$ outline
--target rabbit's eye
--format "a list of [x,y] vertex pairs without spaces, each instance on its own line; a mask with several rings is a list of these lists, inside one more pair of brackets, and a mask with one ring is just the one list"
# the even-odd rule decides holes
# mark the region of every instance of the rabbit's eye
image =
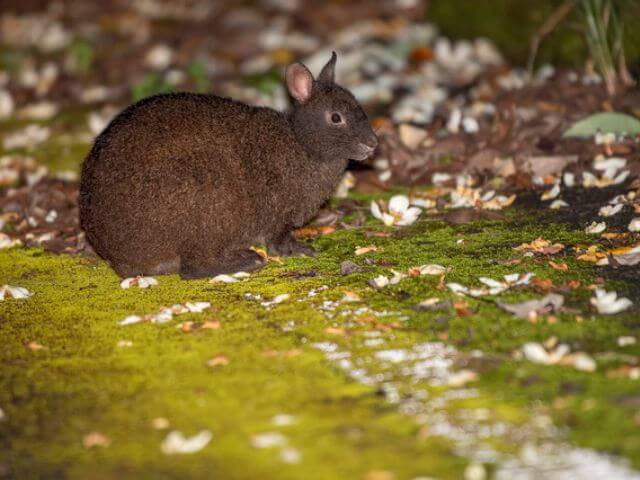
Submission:
[[339,113],[334,113],[331,115],[331,119],[332,123],[337,124],[339,124],[343,122],[342,117]]

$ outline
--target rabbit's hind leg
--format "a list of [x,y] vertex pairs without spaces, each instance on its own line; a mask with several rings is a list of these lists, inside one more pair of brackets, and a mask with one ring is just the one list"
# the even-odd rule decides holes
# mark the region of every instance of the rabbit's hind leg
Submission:
[[221,256],[200,255],[193,252],[181,256],[181,261],[179,273],[182,279],[192,279],[208,277],[212,277],[221,274],[229,274],[243,271],[248,272],[256,270],[263,266],[265,262],[263,258],[255,252],[247,249],[225,252]]

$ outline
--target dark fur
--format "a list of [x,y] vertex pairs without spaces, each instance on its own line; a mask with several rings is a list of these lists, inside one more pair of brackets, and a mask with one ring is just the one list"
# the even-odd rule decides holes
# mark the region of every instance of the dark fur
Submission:
[[[154,96],[132,105],[119,114],[99,136],[83,164],[80,192],[80,220],[89,241],[99,255],[107,259],[119,275],[180,273],[185,279],[258,268],[263,260],[248,247],[265,242],[271,253],[282,255],[313,254],[312,248],[293,241],[291,231],[309,221],[332,192],[339,181],[349,158],[364,159],[371,149],[377,142],[365,115],[351,94],[333,83],[334,56],[313,85],[310,96],[286,114],[266,108],[253,107],[212,95],[181,93]],[[327,122],[327,112],[340,112],[347,120],[347,125],[334,126]],[[286,75],[304,78],[306,68],[297,63]]]

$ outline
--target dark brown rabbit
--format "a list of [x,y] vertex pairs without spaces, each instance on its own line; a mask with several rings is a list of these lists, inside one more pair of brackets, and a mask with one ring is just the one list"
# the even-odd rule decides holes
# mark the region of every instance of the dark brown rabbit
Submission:
[[80,221],[91,245],[121,275],[180,273],[183,278],[195,278],[230,272],[254,270],[263,264],[262,258],[249,247],[265,242],[271,254],[285,256],[315,253],[312,248],[293,240],[292,230],[308,222],[337,185],[349,159],[363,160],[373,152],[378,142],[364,112],[350,93],[334,83],[335,53],[315,81],[305,65],[295,63],[286,69],[286,84],[295,104],[289,113],[281,113],[268,108],[254,107],[212,95],[181,93],[154,96],[139,102],[122,111],[98,137],[83,165],[80,190]]

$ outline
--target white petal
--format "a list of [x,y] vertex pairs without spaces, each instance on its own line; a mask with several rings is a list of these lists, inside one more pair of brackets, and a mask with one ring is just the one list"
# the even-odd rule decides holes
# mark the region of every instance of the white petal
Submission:
[[448,283],[446,286],[454,293],[458,294],[459,295],[468,294],[469,291],[468,288],[460,284],[456,283]]
[[440,275],[446,272],[446,268],[444,266],[436,264],[426,264],[418,267],[421,275]]
[[573,173],[567,172],[563,174],[563,179],[565,186],[570,188],[575,186],[575,176]]
[[623,204],[618,204],[616,205],[609,205],[602,207],[599,211],[599,215],[605,217],[609,217],[615,215],[621,211],[624,206]]
[[287,444],[287,439],[282,433],[278,432],[266,432],[256,435],[254,435],[251,440],[252,446],[256,448],[268,448],[281,447]]
[[390,279],[383,275],[379,275],[381,276],[376,277],[371,281],[372,285],[376,288],[383,288],[390,284]]
[[506,286],[504,283],[485,277],[480,277],[479,280],[482,283],[492,288],[506,288]]
[[0,301],[8,298],[17,299],[23,299],[27,298],[33,294],[27,289],[23,287],[7,285],[3,285],[5,286],[0,287]]
[[550,200],[556,198],[560,193],[560,185],[561,184],[557,183],[549,190],[544,192],[541,197],[541,200],[544,201]]
[[596,363],[588,354],[581,352],[577,352],[579,353],[574,354],[574,367],[578,370],[584,371],[591,372],[595,371],[597,367]]
[[389,211],[394,213],[403,214],[408,208],[410,203],[408,197],[404,195],[394,195],[390,200],[388,205]]
[[551,362],[549,355],[541,344],[531,342],[526,344],[522,348],[522,352],[525,358],[530,361],[536,363],[546,364],[550,364]]
[[620,184],[624,182],[628,178],[630,174],[630,170],[624,170],[613,179],[613,183],[616,184]]
[[235,276],[231,276],[226,274],[219,274],[211,279],[208,283],[235,283],[239,281]]
[[142,321],[142,317],[141,317],[137,315],[131,315],[119,322],[119,325],[124,326],[133,324],[138,323]]
[[207,309],[211,306],[210,302],[187,302],[186,304],[185,302],[185,307],[191,312],[195,313],[199,313]]
[[162,452],[167,455],[176,454],[188,454],[197,452],[203,449],[210,441],[212,437],[211,431],[203,430],[194,436],[189,438],[185,437],[181,432],[173,431],[169,433],[162,443],[161,448]]
[[397,223],[398,225],[403,226],[409,225],[414,223],[417,219],[421,213],[421,209],[416,207],[411,207],[405,211],[401,219]]
[[383,222],[386,226],[390,226],[394,225],[395,221],[396,221],[395,217],[391,215],[388,213],[383,213],[382,217]]
[[605,222],[600,222],[598,223],[594,221],[590,225],[586,227],[585,232],[591,234],[597,234],[602,232],[606,230],[607,226]]
[[379,206],[378,203],[372,200],[371,203],[370,207],[372,215],[376,218],[380,220],[383,220],[383,216]]

